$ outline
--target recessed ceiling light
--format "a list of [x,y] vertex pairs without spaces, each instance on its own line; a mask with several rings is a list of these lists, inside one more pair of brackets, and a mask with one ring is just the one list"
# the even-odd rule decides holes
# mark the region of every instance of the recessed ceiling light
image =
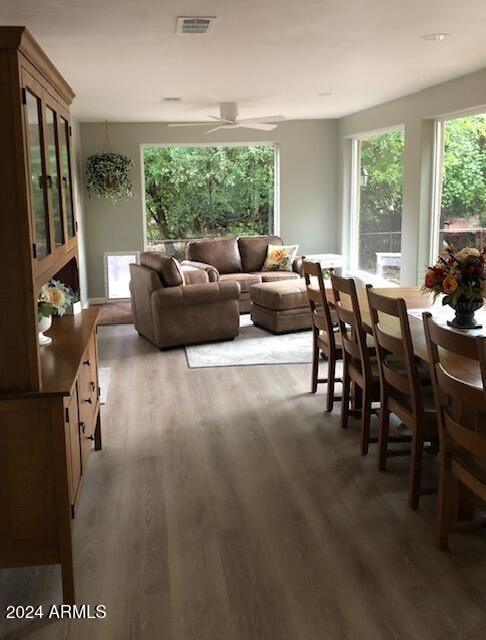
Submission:
[[420,36],[420,39],[427,41],[441,41],[451,37],[451,34],[442,32],[437,32],[439,33],[433,33],[427,34]]
[[173,103],[177,103],[181,101],[181,98],[179,97],[173,96],[169,96],[167,97],[163,97],[162,100],[164,102]]
[[332,92],[320,92],[315,95],[322,97],[327,96],[333,95],[332,94]]

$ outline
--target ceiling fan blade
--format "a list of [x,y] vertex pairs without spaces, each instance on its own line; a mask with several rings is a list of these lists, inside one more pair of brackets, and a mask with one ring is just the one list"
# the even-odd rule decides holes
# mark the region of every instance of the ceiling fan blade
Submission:
[[288,120],[284,116],[278,115],[269,116],[265,117],[265,116],[253,118],[241,119],[237,121],[240,123],[258,123],[260,122],[265,123],[282,122]]
[[224,125],[219,125],[221,126],[218,126],[205,132],[207,134],[214,132],[215,132],[224,128],[225,128]]
[[185,127],[204,126],[211,126],[212,123],[207,122],[205,123],[200,122],[202,123],[170,123],[169,122],[168,127]]
[[222,118],[218,116],[209,115],[208,117],[209,117],[221,123],[233,124],[232,121]]
[[258,122],[253,123],[249,123],[241,121],[238,124],[239,127],[244,128],[265,131],[271,131],[275,129],[278,125],[276,124],[256,123]]

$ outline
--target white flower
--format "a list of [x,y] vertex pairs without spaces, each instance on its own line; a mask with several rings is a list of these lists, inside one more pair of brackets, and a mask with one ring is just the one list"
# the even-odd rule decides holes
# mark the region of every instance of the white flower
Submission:
[[468,257],[472,256],[473,257],[480,257],[480,253],[479,249],[466,247],[459,252],[455,254],[455,258],[459,261],[462,262],[466,261]]

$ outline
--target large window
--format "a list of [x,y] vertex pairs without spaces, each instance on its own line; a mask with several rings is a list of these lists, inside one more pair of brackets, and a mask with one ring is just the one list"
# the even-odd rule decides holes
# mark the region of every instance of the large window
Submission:
[[355,193],[354,212],[351,227],[351,240],[350,263],[351,269],[365,272],[391,282],[399,283],[401,254],[402,196],[404,135],[403,130],[399,130],[371,136],[354,142]]
[[146,229],[147,244],[175,256],[180,252],[186,239],[205,237],[265,234],[274,232],[275,149],[273,145],[249,146],[221,146],[145,147],[143,151],[145,184]]
[[439,122],[437,129],[438,149],[436,175],[436,191],[432,253],[431,260],[441,251],[444,241],[459,250],[467,246],[481,248],[486,243],[486,114],[451,119]]

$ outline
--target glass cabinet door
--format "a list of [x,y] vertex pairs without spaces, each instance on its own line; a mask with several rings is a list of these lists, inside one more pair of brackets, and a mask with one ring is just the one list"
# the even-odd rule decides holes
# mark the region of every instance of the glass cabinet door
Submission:
[[57,117],[55,111],[49,107],[46,108],[47,164],[47,186],[50,191],[53,221],[55,247],[60,246],[64,244],[64,228],[62,214],[62,207],[60,178],[57,134]]
[[69,122],[61,116],[59,129],[60,135],[60,152],[62,171],[62,178],[65,202],[65,206],[67,221],[67,230],[69,239],[74,238],[76,234],[73,201],[70,155],[69,134]]
[[26,92],[26,120],[29,164],[29,172],[34,230],[35,254],[38,260],[45,257],[51,252],[50,243],[49,220],[45,191],[45,174],[43,162],[41,114],[41,100],[27,89]]

